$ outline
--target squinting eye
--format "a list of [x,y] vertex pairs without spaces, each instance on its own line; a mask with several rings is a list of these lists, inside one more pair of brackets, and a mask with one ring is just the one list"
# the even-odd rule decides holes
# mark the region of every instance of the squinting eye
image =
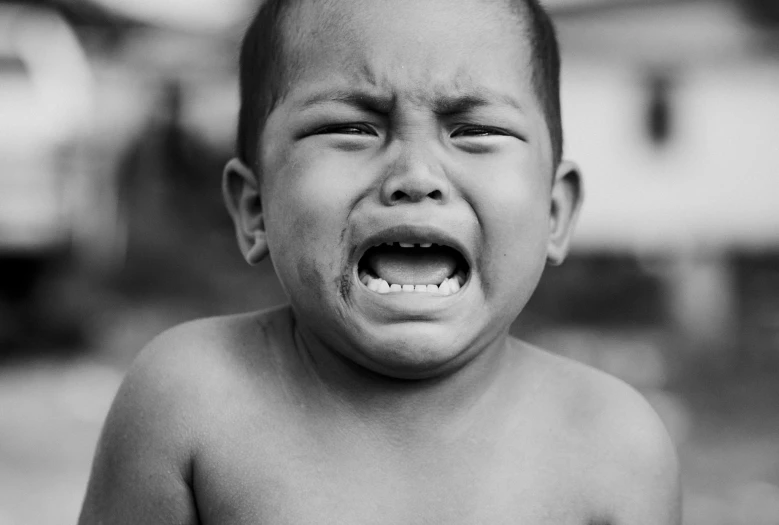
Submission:
[[318,135],[329,134],[363,135],[376,135],[376,132],[368,126],[363,124],[339,124],[337,125],[332,125],[326,126],[315,131],[314,134],[320,134]]
[[456,129],[451,135],[451,137],[478,137],[495,135],[502,136],[508,135],[507,132],[499,128],[480,126],[463,126]]

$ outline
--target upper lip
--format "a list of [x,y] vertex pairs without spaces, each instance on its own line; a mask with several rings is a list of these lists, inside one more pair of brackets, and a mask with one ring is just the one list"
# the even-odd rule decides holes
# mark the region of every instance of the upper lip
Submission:
[[355,252],[355,261],[359,261],[370,248],[384,244],[398,242],[416,244],[431,243],[456,249],[465,259],[468,264],[472,268],[472,259],[469,251],[461,241],[451,235],[445,230],[437,226],[427,225],[398,224],[370,234],[357,245]]

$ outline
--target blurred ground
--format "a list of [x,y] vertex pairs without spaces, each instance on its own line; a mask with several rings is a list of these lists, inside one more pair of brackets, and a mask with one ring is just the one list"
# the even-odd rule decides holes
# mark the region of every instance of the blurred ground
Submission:
[[0,525],[42,524],[72,524],[76,521],[86,485],[89,467],[101,424],[121,378],[119,371],[87,361],[65,363],[41,362],[0,370],[0,411],[3,423],[0,427]]

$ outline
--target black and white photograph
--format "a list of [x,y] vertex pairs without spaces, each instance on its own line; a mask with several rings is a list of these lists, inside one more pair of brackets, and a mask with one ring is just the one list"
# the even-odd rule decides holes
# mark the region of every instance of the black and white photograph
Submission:
[[779,3],[775,0],[0,0],[0,525],[779,525]]

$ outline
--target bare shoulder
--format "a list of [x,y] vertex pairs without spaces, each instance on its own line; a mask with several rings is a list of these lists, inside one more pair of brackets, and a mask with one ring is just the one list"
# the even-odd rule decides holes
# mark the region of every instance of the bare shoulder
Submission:
[[228,405],[235,405],[241,389],[251,382],[262,385],[264,377],[271,377],[279,371],[272,368],[279,366],[276,356],[285,354],[276,350],[291,344],[292,327],[289,312],[283,308],[260,312],[196,320],[172,328],[156,337],[141,351],[128,372],[117,396],[106,426],[142,425],[144,433],[159,434],[158,443],[174,443],[179,454],[190,446],[188,441],[197,441],[199,432],[207,432],[209,424],[214,420],[210,415],[223,412],[226,400]]
[[584,364],[532,347],[530,352],[546,380],[544,384],[546,398],[553,400],[562,428],[576,437],[581,459],[580,467],[592,473],[589,487],[591,497],[605,509],[603,521],[610,523],[653,524],[674,524],[680,521],[680,498],[679,467],[674,445],[664,425],[655,411],[643,396],[632,387],[621,380]]
[[[265,360],[272,358],[271,353],[275,348],[291,344],[292,321],[287,307],[245,314],[201,319],[179,325],[159,335],[142,350],[128,374],[127,381],[141,380],[155,382],[167,390],[174,384],[180,387],[194,386],[199,390],[206,390],[210,382],[227,379],[221,374],[253,372],[261,372]],[[168,392],[175,398],[187,397],[176,392]]]
[[231,388],[245,383],[253,368],[261,371],[264,354],[285,327],[285,312],[277,311],[193,321],[168,330],[151,341],[139,354],[122,383],[106,420],[98,445],[80,523],[152,523],[163,522],[196,523],[194,497],[191,489],[193,460],[202,437],[214,424],[209,415],[220,410],[221,396],[231,396]]

